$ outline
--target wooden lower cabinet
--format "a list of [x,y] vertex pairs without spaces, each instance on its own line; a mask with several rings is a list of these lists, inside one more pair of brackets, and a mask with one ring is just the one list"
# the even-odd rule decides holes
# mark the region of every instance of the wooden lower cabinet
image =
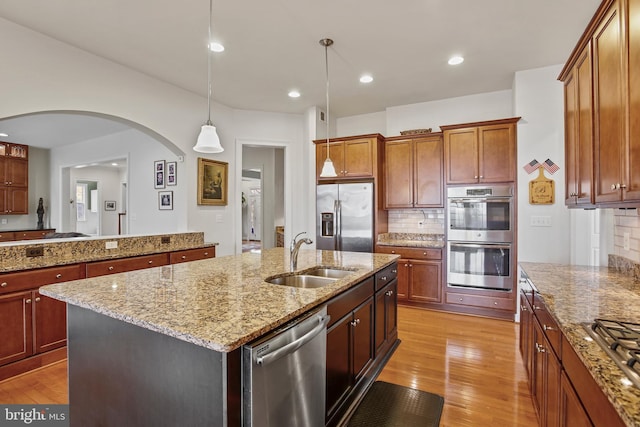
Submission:
[[532,339],[533,317],[533,311],[525,293],[520,293],[520,320],[519,327],[520,339],[519,341],[520,351],[527,374],[530,379],[531,376],[531,371],[532,351],[534,351]]
[[167,253],[156,254],[134,257],[102,261],[91,262],[86,264],[86,277],[88,278],[106,275],[137,270],[165,265],[169,263],[169,257]]
[[561,365],[550,344],[544,335],[543,330],[538,321],[534,318],[533,325],[533,342],[534,344],[531,376],[532,388],[532,398],[542,426],[551,427],[557,427],[559,424],[559,401],[560,385]]
[[33,354],[33,337],[32,318],[33,314],[32,305],[32,291],[19,292],[13,293],[0,296],[0,336],[2,336],[2,342],[0,345],[0,365],[9,363],[23,359]]
[[375,354],[380,354],[388,347],[393,344],[397,338],[397,299],[398,295],[397,290],[397,279],[392,281],[382,288],[376,291],[375,298]]
[[65,346],[67,340],[66,303],[42,295],[37,291],[33,291],[33,300],[35,316],[34,327],[34,337],[35,353],[41,353]]
[[175,264],[179,263],[199,260],[211,258],[215,258],[215,246],[210,246],[212,247],[193,249],[183,250],[170,253],[169,260],[170,264]]
[[559,421],[559,425],[568,427],[571,426],[592,427],[593,425],[586,412],[565,372],[562,372],[560,382],[559,408],[561,417]]

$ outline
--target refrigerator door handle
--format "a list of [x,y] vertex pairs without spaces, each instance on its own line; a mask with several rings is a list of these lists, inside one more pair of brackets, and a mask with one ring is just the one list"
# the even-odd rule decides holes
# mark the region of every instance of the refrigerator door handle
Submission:
[[334,246],[336,250],[342,250],[342,235],[341,212],[341,208],[342,208],[340,200],[336,200],[334,204],[334,214],[336,223],[335,242]]

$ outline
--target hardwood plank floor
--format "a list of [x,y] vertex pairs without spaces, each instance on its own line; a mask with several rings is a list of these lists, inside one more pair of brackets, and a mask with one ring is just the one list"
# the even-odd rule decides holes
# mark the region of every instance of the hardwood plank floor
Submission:
[[528,388],[528,381],[518,347],[518,323],[424,310],[415,308],[398,307],[399,338],[403,341],[377,379],[438,394],[444,397],[445,402],[440,427],[492,426],[537,427],[538,423]]
[[[378,379],[438,394],[444,397],[445,403],[440,427],[492,426],[537,427],[537,420],[528,389],[526,375],[518,349],[518,325],[510,322],[403,307],[398,308],[399,334],[402,342]],[[62,361],[23,375],[0,382],[0,403],[67,403],[67,376],[66,361]]]

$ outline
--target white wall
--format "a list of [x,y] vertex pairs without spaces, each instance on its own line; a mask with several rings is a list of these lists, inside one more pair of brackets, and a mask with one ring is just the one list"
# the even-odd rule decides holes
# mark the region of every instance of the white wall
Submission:
[[[310,184],[308,136],[304,115],[277,114],[234,110],[215,102],[212,103],[212,119],[217,128],[225,153],[209,156],[200,155],[229,163],[229,184],[228,207],[197,206],[197,154],[192,149],[201,126],[206,118],[207,104],[206,98],[178,88],[32,31],[0,18],[0,51],[11,60],[3,64],[0,85],[3,101],[0,105],[0,118],[45,111],[82,111],[115,117],[137,124],[176,154],[184,153],[185,161],[179,168],[179,185],[186,185],[174,197],[174,211],[153,212],[152,217],[129,219],[138,224],[135,230],[133,223],[129,233],[150,232],[160,225],[181,230],[204,231],[206,241],[220,243],[217,249],[219,256],[234,253],[241,219],[239,198],[236,193],[238,169],[236,158],[236,141],[245,139],[280,142],[288,147],[285,179],[291,183],[285,194],[306,194]],[[314,229],[308,225],[308,209],[293,209],[289,199],[287,212],[289,229]],[[140,209],[133,202],[146,206],[157,205],[155,192],[140,197],[130,196],[130,210]],[[147,164],[160,159],[148,157],[143,164],[130,163],[131,181],[147,174]],[[51,189],[52,198],[58,196],[59,190]],[[92,155],[83,149],[81,153]]]
[[[564,203],[564,185],[565,179],[563,101],[563,85],[557,79],[561,69],[559,65],[549,67],[517,72],[514,81],[514,97],[515,115],[523,117],[518,126],[518,159],[517,163],[518,183],[518,257],[518,261],[570,263],[570,214]],[[555,202],[551,205],[530,205],[529,200],[529,182],[539,176],[537,171],[529,175],[524,171],[523,166],[535,158],[541,163],[548,158],[561,167],[553,176],[545,172],[547,177],[555,180]],[[552,223],[551,227],[532,227],[531,216],[550,216]]]
[[373,113],[339,118],[336,121],[336,136],[340,137],[375,133],[379,133],[386,136],[386,111],[382,111]]

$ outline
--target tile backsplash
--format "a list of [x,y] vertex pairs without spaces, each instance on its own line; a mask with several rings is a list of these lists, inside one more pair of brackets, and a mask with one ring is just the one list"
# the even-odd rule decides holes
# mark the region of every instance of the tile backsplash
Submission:
[[390,233],[406,233],[429,234],[444,234],[444,228],[445,216],[444,209],[418,209],[396,210],[388,210],[388,228]]
[[637,209],[614,209],[614,254],[628,259],[640,264],[640,211]]

